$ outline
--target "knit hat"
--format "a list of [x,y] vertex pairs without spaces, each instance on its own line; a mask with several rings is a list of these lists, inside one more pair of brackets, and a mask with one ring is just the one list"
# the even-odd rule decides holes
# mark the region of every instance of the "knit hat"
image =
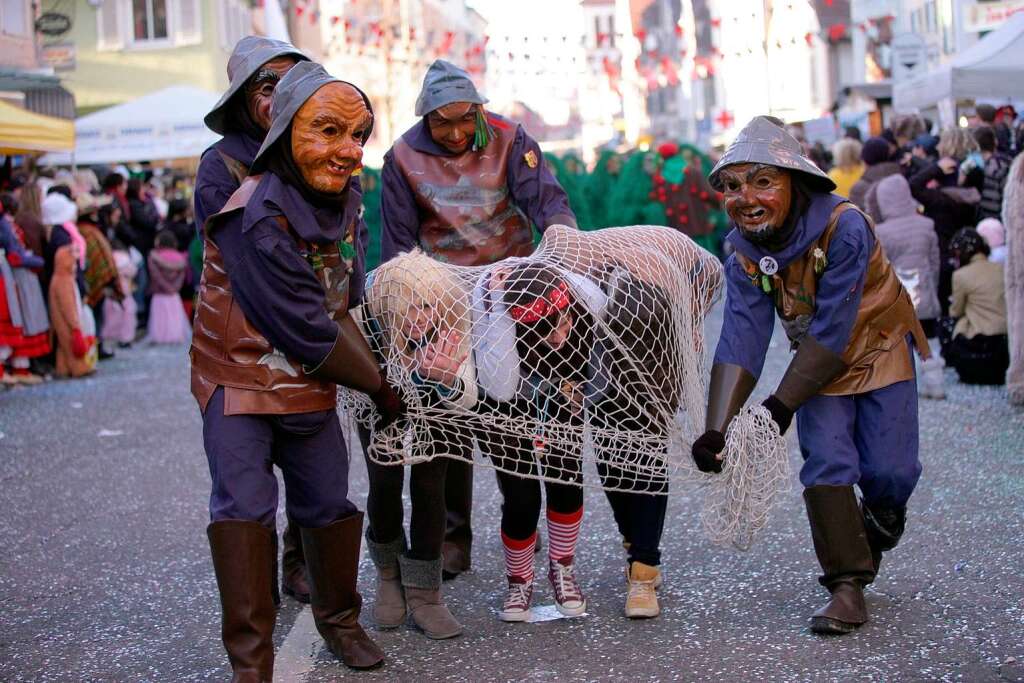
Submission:
[[308,61],[295,65],[275,87],[271,107],[272,123],[269,131],[251,166],[251,173],[255,174],[265,170],[268,152],[288,129],[295,115],[305,102],[321,88],[331,83],[344,83],[353,87],[361,94],[368,110],[371,114],[371,123],[366,135],[368,140],[373,128],[372,119],[373,109],[365,93],[355,85],[331,76],[321,65]]
[[929,155],[933,155],[937,154],[937,148],[940,137],[928,134],[923,134],[914,139],[913,145],[915,147],[921,147]]
[[881,137],[870,137],[864,144],[861,153],[861,159],[869,166],[878,164],[889,160],[891,155],[889,143],[887,140]]
[[979,222],[976,229],[979,234],[983,237],[990,248],[996,248],[1004,245],[1005,241],[1005,229],[1002,223],[996,218],[986,218]]
[[78,215],[78,208],[74,202],[62,194],[54,191],[46,196],[41,205],[41,214],[42,222],[47,225],[62,225],[68,222],[76,222]]
[[257,72],[262,65],[276,58],[288,56],[293,57],[298,61],[305,61],[310,59],[297,48],[288,43],[260,36],[245,36],[237,43],[228,61],[227,72],[230,83],[228,88],[217,103],[204,119],[206,126],[215,132],[224,135],[227,129],[226,121],[230,101],[250,77]]
[[483,105],[488,99],[479,94],[468,73],[452,63],[439,59],[431,64],[425,75],[421,91],[415,103],[415,115],[421,117],[446,105],[457,102],[466,102]]
[[775,166],[801,175],[810,189],[819,192],[832,192],[837,186],[823,171],[804,155],[800,143],[774,120],[765,116],[757,116],[748,123],[729,147],[709,175],[710,183],[715,190],[722,190],[719,174],[725,168],[732,165],[751,163],[759,163]]

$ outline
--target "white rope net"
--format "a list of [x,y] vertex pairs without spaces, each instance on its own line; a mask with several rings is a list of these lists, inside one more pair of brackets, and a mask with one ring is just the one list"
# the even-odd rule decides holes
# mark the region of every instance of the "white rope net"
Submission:
[[[629,492],[666,494],[685,482],[705,485],[704,527],[713,540],[746,548],[765,521],[775,495],[789,474],[784,443],[763,410],[741,414],[728,433],[725,472],[711,476],[697,472],[690,455],[691,444],[704,430],[707,379],[703,322],[723,289],[723,269],[718,259],[675,230],[651,225],[585,232],[554,225],[531,256],[505,259],[489,266],[467,267],[441,263],[418,252],[403,255],[377,268],[368,284],[364,304],[354,313],[391,382],[403,392],[408,406],[407,418],[383,430],[372,430],[376,413],[366,396],[342,389],[339,407],[370,431],[370,459],[385,465],[408,465],[444,456],[474,462],[521,476]],[[597,472],[585,472],[589,460]]]

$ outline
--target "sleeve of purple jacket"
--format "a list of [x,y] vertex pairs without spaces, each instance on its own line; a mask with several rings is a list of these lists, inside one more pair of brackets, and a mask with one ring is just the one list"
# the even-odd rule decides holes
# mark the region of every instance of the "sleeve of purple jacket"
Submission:
[[513,201],[524,211],[539,231],[543,232],[550,225],[559,224],[577,227],[576,217],[570,206],[567,195],[546,164],[538,143],[527,134],[521,125],[517,127],[507,164],[507,181]]
[[231,195],[237,189],[238,184],[225,165],[220,155],[216,150],[211,148],[203,154],[197,172],[194,196],[194,213],[196,229],[201,237],[204,233],[204,227],[207,218],[221,210]]
[[398,254],[410,251],[418,244],[419,230],[419,213],[414,195],[407,182],[394,163],[393,155],[390,150],[385,156],[381,176],[381,263],[386,262]]
[[721,333],[714,357],[714,363],[736,365],[746,369],[756,380],[761,373],[774,329],[775,310],[771,299],[752,283],[733,253],[726,261],[725,270],[727,293]]

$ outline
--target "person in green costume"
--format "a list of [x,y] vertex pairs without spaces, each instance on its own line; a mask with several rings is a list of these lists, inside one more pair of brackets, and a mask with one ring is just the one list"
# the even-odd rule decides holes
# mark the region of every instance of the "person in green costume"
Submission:
[[[593,223],[588,202],[584,189],[585,168],[579,159],[570,155],[560,158],[549,152],[544,152],[544,158],[569,199],[570,206],[576,216],[579,229],[588,230],[596,227]],[[535,231],[534,236],[535,242],[539,243],[540,234]],[[584,174],[580,173],[579,169],[584,169]]]

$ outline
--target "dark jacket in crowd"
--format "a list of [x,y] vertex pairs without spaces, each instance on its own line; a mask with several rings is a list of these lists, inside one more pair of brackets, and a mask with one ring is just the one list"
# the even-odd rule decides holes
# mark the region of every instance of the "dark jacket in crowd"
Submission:
[[1009,157],[997,151],[989,157],[984,166],[984,178],[981,201],[979,205],[978,217],[979,221],[985,218],[995,218],[1001,220],[1002,216],[1002,210],[1003,190],[1012,161]]

